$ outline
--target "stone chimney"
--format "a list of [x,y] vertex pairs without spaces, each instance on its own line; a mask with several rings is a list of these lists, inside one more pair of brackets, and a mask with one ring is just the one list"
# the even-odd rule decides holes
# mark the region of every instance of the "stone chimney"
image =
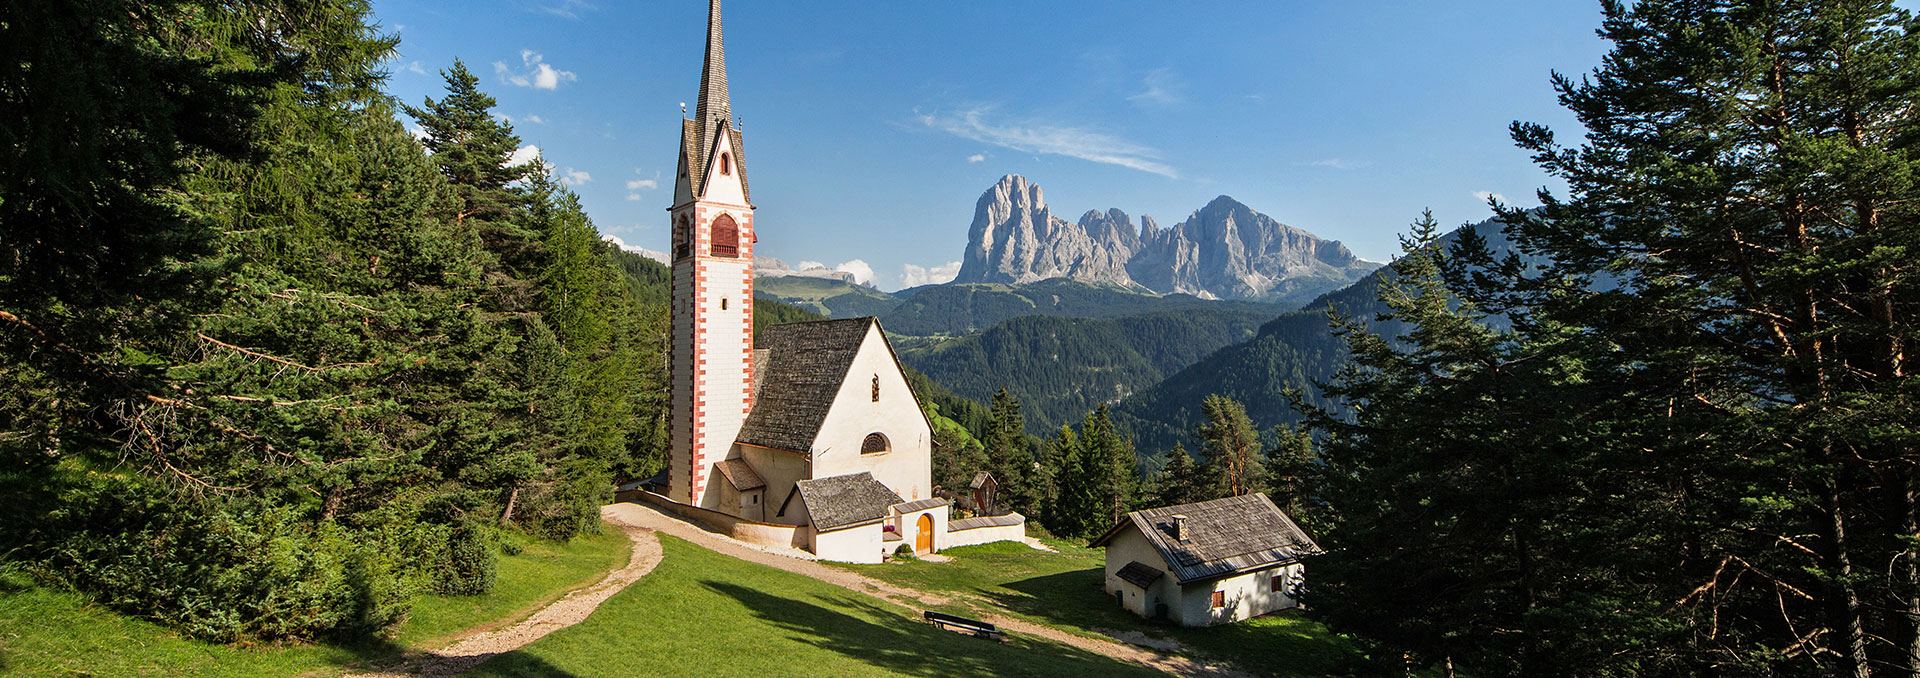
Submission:
[[1172,515],[1174,534],[1176,539],[1181,542],[1186,542],[1189,538],[1187,528],[1187,516],[1183,515]]

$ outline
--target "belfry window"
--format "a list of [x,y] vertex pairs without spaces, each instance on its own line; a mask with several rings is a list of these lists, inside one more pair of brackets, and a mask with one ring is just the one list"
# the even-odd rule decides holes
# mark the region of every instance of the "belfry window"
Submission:
[[727,176],[731,174],[731,163],[730,154],[726,153],[722,153],[720,157],[720,165],[719,163],[720,173],[723,176]]
[[890,444],[887,438],[882,434],[877,432],[868,435],[863,442],[861,449],[861,454],[870,454],[890,451]]
[[712,221],[710,245],[712,256],[733,258],[739,256],[738,244],[739,238],[738,228],[734,220],[729,215],[723,214]]
[[693,231],[691,222],[684,214],[675,225],[673,236],[674,259],[676,260],[691,256],[693,247]]

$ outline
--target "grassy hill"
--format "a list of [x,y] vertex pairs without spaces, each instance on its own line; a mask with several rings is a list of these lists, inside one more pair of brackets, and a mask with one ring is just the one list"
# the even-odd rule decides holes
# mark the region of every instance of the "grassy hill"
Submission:
[[850,284],[840,280],[799,276],[757,277],[754,282],[756,297],[777,300],[833,319],[884,315],[900,305],[901,299],[867,286]]
[[921,287],[901,292],[904,302],[880,318],[890,332],[919,336],[957,336],[985,329],[1011,318],[1030,315],[1087,318],[1107,318],[1158,312],[1189,311],[1198,309],[1235,310],[1271,316],[1287,308],[1258,302],[1208,300],[1184,294],[1158,296],[1107,286],[1099,286],[1063,279],[1052,279],[1021,285],[977,283]]
[[1100,403],[1115,401],[1156,383],[1221,347],[1247,340],[1270,314],[1200,306],[1183,312],[1163,312],[1113,318],[1066,318],[1034,315],[1010,318],[985,330],[935,344],[914,346],[902,350],[902,361],[964,397],[985,402],[1002,386],[1022,401],[1029,432],[1044,436],[1064,422],[1075,422]]
[[665,558],[653,572],[610,599],[586,621],[554,633],[518,651],[500,655],[469,675],[478,676],[576,676],[580,678],[699,674],[723,676],[1038,676],[1097,675],[1114,677],[1160,675],[1150,669],[1057,643],[1018,636],[998,643],[937,630],[901,608],[831,584],[722,555],[666,535],[660,535]]

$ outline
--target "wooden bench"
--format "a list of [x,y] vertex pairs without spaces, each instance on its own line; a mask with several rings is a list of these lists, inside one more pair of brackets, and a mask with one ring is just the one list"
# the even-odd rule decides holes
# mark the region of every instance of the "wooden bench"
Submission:
[[1005,636],[1004,632],[997,629],[994,624],[929,610],[923,613],[924,619],[935,626],[945,629],[966,632],[970,633],[978,637],[991,638],[998,640],[1003,640]]

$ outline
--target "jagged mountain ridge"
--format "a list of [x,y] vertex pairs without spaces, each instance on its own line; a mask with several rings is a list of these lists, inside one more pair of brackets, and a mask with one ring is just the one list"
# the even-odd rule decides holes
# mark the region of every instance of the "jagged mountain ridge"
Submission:
[[1074,223],[1053,214],[1039,186],[1018,175],[1007,175],[981,195],[969,233],[969,242],[956,283],[1024,283],[1059,278],[1161,294],[1189,294],[1204,298],[1253,300],[1279,303],[1300,302],[1353,283],[1381,265],[1359,259],[1337,241],[1330,241],[1276,221],[1223,194],[1173,227],[1164,229],[1144,214],[1137,228],[1129,215],[1118,209],[1086,212]]

